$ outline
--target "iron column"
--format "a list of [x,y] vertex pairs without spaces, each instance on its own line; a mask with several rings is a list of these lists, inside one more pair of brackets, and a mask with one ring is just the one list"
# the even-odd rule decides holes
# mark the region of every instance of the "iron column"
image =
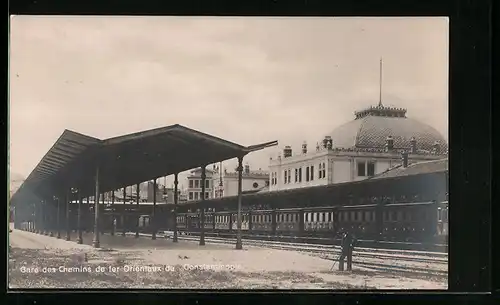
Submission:
[[[101,219],[103,219],[105,215],[104,214],[106,205],[105,207],[105,193],[103,193],[101,194],[103,210],[103,215],[101,215],[100,220],[102,223]],[[100,233],[102,236],[105,230],[105,226],[104,225],[101,231],[100,229]]]
[[54,236],[54,226],[53,228],[54,222],[54,197],[52,197],[52,200],[50,202],[50,224],[51,222],[49,236],[52,237]]
[[242,249],[241,225],[241,214],[242,192],[242,178],[243,164],[242,166],[243,160],[243,156],[239,157],[238,158],[238,165],[237,169],[238,173],[238,201],[237,222],[237,234],[236,249]]
[[156,218],[155,220],[156,214],[156,194],[157,184],[157,180],[156,177],[153,181],[153,200],[152,219],[151,217],[152,223],[152,240],[155,240],[156,238],[157,229],[156,226]]
[[139,236],[139,228],[140,212],[139,208],[140,194],[140,185],[138,182],[136,192],[136,201],[137,209],[136,226],[136,231],[135,238],[138,238]]
[[81,208],[83,199],[82,196],[81,189],[78,189],[78,201],[77,220],[77,235],[78,233],[77,242],[78,244],[82,244],[83,243],[82,232],[82,225],[81,212],[82,212]]
[[100,246],[99,225],[98,227],[99,215],[99,168],[100,167],[96,166],[95,181],[95,188],[94,207],[94,211],[95,215],[94,222],[94,237],[93,244],[94,248],[99,248]]
[[113,189],[111,196],[111,225],[112,223],[111,231],[111,235],[114,236],[115,232],[115,215],[114,206],[115,196],[115,192]]
[[173,242],[178,242],[177,220],[177,215],[178,195],[178,173],[175,173],[174,178],[174,231]]
[[126,231],[126,227],[125,222],[126,224],[125,218],[125,214],[126,204],[125,206],[126,200],[126,185],[123,189],[123,201],[122,218],[122,236],[125,236]]
[[61,210],[60,206],[60,202],[61,200],[59,196],[57,199],[57,238],[60,239],[61,237],[61,229],[60,214],[60,210]]
[[71,238],[70,237],[71,232],[70,227],[70,203],[72,195],[71,188],[67,190],[65,201],[66,199],[66,241],[70,241]]
[[205,245],[205,202],[206,198],[205,193],[206,170],[206,166],[204,164],[201,169],[201,184],[202,182],[201,190],[202,188],[201,197],[201,201],[200,230],[200,238],[199,245],[201,246]]

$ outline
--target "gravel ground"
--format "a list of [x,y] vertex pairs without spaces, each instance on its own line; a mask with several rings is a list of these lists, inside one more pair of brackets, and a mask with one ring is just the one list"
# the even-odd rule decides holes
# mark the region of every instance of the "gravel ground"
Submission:
[[98,289],[106,288],[213,289],[375,289],[379,288],[406,289],[439,289],[446,288],[445,282],[416,279],[409,279],[398,276],[389,276],[367,271],[354,271],[350,273],[328,272],[331,262],[318,258],[289,251],[242,251],[236,256],[232,250],[207,245],[205,250],[193,249],[193,245],[180,243],[170,249],[109,249],[97,250],[87,245],[83,245],[21,231],[14,230],[11,234],[9,256],[9,288],[75,288]]

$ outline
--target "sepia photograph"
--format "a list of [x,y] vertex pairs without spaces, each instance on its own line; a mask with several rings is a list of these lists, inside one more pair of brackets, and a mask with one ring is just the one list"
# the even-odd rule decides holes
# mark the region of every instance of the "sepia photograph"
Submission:
[[175,16],[41,16],[15,15],[10,18],[9,59],[8,150],[9,212],[8,287],[12,290],[49,288],[126,289],[363,290],[444,290],[448,288],[448,107],[449,19],[444,17],[249,17]]

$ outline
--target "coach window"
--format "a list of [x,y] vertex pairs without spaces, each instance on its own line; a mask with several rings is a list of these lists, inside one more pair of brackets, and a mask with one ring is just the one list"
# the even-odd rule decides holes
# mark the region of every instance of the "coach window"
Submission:
[[402,211],[398,211],[397,214],[397,221],[403,221],[404,219],[403,220],[403,215]]

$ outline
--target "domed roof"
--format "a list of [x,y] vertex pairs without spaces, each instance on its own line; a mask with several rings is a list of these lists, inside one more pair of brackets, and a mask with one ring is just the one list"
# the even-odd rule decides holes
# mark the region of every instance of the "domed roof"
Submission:
[[437,141],[440,144],[442,151],[447,147],[445,139],[437,130],[430,126],[413,119],[406,117],[406,109],[385,107],[381,104],[373,108],[373,106],[361,111],[355,112],[356,119],[340,126],[328,134],[332,139],[334,147],[345,148],[385,148],[387,137],[391,136],[394,141],[394,149],[410,149],[412,136],[416,141],[416,145],[418,150],[432,151],[434,145]]

